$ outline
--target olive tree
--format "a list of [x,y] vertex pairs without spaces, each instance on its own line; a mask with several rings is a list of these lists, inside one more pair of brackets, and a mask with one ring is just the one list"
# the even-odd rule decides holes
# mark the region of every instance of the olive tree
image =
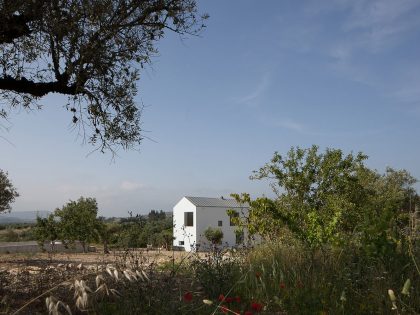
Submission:
[[48,94],[57,93],[67,96],[68,100],[63,107],[69,112],[72,122],[79,125],[82,131],[90,130],[89,141],[103,151],[119,147],[127,149],[137,145],[142,139],[140,124],[141,109],[134,101],[137,92],[136,83],[144,66],[150,63],[153,56],[157,54],[156,42],[163,38],[167,30],[183,35],[197,35],[204,26],[203,21],[208,15],[198,13],[196,0],[105,0],[101,1],[87,0],[0,0],[0,97],[3,101],[0,110],[0,116],[7,117],[10,108],[16,107],[29,109],[40,108],[39,100]]
[[0,169],[0,213],[5,212],[10,212],[11,208],[11,205],[19,195],[16,189],[13,185],[8,177],[8,173]]

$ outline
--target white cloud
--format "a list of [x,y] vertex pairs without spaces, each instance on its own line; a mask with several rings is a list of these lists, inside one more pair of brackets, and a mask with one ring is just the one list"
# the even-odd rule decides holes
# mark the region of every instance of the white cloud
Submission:
[[135,182],[126,180],[122,182],[120,186],[120,189],[126,191],[131,191],[138,190],[145,187],[140,183]]
[[280,121],[278,124],[280,127],[294,131],[301,133],[302,133],[306,130],[305,129],[304,125],[295,121],[288,119],[289,120]]
[[[309,2],[303,7],[301,19],[306,22],[297,25],[293,24],[290,29],[295,32],[294,28],[301,28],[313,30],[310,36],[301,38],[299,42],[304,42],[305,49],[313,53],[330,57],[327,67],[338,75],[350,80],[384,91],[384,94],[402,103],[410,105],[409,110],[418,111],[420,101],[418,68],[418,64],[412,60],[397,58],[394,54],[394,49],[411,49],[415,35],[420,26],[419,14],[420,10],[420,0],[333,0],[326,2]],[[297,40],[289,42],[291,48],[294,48],[297,53],[301,50],[296,47]],[[410,68],[417,70],[414,74],[406,75]],[[334,24],[326,24],[325,20],[331,23],[332,19]],[[306,32],[296,32],[301,36]],[[385,60],[390,60],[389,64],[384,64]]]
[[341,25],[338,25],[341,33],[341,38],[333,43],[330,49],[331,56],[340,60],[347,60],[353,56],[356,52],[367,52],[373,54],[380,53],[398,44],[405,39],[404,33],[417,28],[420,23],[418,16],[412,14],[413,10],[420,7],[420,2],[416,0],[406,0],[400,1],[388,0],[372,1],[374,0],[362,1],[347,1],[346,16]]
[[105,192],[109,190],[109,187],[105,186],[91,185],[83,185],[61,184],[56,187],[57,191],[63,194],[85,193],[94,193]]
[[305,125],[290,118],[286,118],[280,119],[280,120],[272,116],[266,115],[268,114],[264,114],[259,116],[259,118],[262,124],[273,127],[278,127],[302,134],[311,134],[311,133]]
[[267,73],[263,75],[263,76],[260,80],[256,86],[252,91],[248,93],[243,96],[237,97],[234,98],[234,102],[238,104],[242,104],[250,106],[258,106],[260,102],[260,98],[261,98],[268,88],[270,84],[270,81],[269,74]]

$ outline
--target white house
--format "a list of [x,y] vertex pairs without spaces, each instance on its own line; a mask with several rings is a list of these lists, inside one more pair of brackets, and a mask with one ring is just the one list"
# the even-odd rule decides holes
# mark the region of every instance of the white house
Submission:
[[227,210],[232,209],[240,216],[247,215],[249,209],[247,205],[241,205],[233,199],[198,197],[184,197],[173,207],[174,238],[173,246],[184,248],[187,251],[199,249],[205,250],[210,246],[209,242],[204,236],[204,231],[209,227],[222,229],[223,235],[222,245],[230,247],[243,244],[245,236],[235,233],[235,227],[232,222],[230,217],[227,213]]

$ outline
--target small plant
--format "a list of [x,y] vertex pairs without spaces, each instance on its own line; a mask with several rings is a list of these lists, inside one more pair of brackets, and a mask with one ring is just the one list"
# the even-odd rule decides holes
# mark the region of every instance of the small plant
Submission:
[[204,235],[209,242],[214,245],[222,243],[223,237],[224,236],[222,230],[218,228],[213,228],[209,227],[204,231]]

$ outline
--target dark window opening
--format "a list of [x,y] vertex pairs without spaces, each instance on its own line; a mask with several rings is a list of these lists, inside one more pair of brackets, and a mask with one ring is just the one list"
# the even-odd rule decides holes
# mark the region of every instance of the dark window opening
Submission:
[[193,212],[185,212],[184,215],[184,226],[191,226],[192,228],[193,224]]
[[184,241],[179,241],[179,246],[183,246],[184,245]]
[[223,221],[218,221],[218,226],[222,226],[223,225]]

